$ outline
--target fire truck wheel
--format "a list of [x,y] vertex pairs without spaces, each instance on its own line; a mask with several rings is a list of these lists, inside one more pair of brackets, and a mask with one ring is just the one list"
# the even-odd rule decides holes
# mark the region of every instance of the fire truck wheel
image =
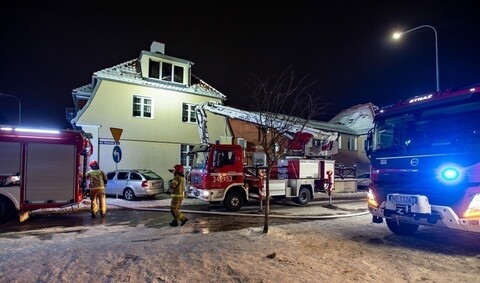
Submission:
[[224,200],[224,205],[227,209],[229,211],[237,211],[241,208],[243,200],[242,195],[238,192],[231,192],[229,193],[228,193]]
[[298,204],[303,205],[309,204],[308,203],[310,199],[310,193],[308,189],[304,187],[302,189],[301,187],[298,196],[299,197],[294,198],[293,201]]
[[418,230],[419,226],[420,225],[398,222],[393,219],[386,219],[386,223],[390,231],[394,233],[395,234],[403,236],[408,236],[412,235]]
[[15,213],[13,206],[9,200],[3,197],[0,197],[0,224],[2,224],[7,222],[14,217],[14,211]]
[[133,201],[135,199],[135,195],[134,191],[130,188],[126,188],[124,191],[123,195],[126,200]]

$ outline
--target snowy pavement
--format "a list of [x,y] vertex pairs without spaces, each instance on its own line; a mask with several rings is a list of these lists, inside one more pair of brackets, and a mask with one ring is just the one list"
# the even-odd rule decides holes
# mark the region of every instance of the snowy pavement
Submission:
[[[341,193],[333,195],[330,206],[328,196],[323,193],[317,193],[314,199],[304,206],[296,204],[290,200],[279,201],[271,200],[270,215],[273,217],[284,217],[286,218],[297,217],[317,219],[330,218],[335,218],[348,216],[368,214],[366,198],[366,192],[359,192],[355,193]],[[182,211],[188,213],[238,215],[261,216],[265,214],[260,209],[260,203],[256,200],[251,200],[236,213],[229,212],[221,205],[211,205],[204,201],[193,198],[185,198],[182,205]],[[129,209],[146,210],[169,211],[171,196],[167,194],[161,194],[152,199],[146,198],[133,201],[128,201],[122,198],[107,197],[107,209]],[[90,207],[90,199],[85,199],[82,203],[76,206],[58,209],[59,212],[63,211],[67,212],[73,210],[88,210]],[[52,209],[35,211],[35,213],[51,212]]]

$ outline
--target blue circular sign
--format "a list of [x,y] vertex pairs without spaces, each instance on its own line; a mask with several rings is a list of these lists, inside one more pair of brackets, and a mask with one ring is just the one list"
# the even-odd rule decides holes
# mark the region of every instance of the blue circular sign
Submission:
[[112,156],[115,163],[119,163],[122,157],[122,153],[121,149],[117,144],[113,149]]

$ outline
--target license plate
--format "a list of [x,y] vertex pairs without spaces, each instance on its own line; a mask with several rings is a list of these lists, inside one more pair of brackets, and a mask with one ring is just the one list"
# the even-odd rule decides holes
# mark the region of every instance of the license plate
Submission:
[[416,196],[406,195],[394,194],[390,194],[392,195],[388,195],[389,202],[400,204],[412,205],[417,203],[417,198]]

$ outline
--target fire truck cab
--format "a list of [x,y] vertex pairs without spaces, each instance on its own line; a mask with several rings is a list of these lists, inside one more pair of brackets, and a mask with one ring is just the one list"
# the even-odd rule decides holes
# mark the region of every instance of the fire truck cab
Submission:
[[371,183],[369,187],[369,195],[368,208],[372,215],[374,223],[381,223],[385,219],[388,227],[394,234],[409,235],[417,231],[420,225],[436,226],[465,231],[480,232],[480,84],[417,96],[382,109],[374,118],[375,125],[368,135],[366,152],[371,161]]
[[[266,187],[266,179],[262,175],[263,166],[245,166],[244,149],[240,145],[230,144],[205,144],[195,146],[191,152],[194,156],[193,163],[189,176],[189,181],[188,195],[213,203],[222,203],[230,211],[238,211],[244,203],[249,200],[250,196],[259,196],[263,194],[262,189]],[[280,160],[275,172],[270,177],[270,196],[276,199],[290,198],[298,204],[305,205],[311,200],[317,191],[324,191],[329,184],[332,188],[334,183],[332,176],[334,169],[334,160],[291,158]]]

